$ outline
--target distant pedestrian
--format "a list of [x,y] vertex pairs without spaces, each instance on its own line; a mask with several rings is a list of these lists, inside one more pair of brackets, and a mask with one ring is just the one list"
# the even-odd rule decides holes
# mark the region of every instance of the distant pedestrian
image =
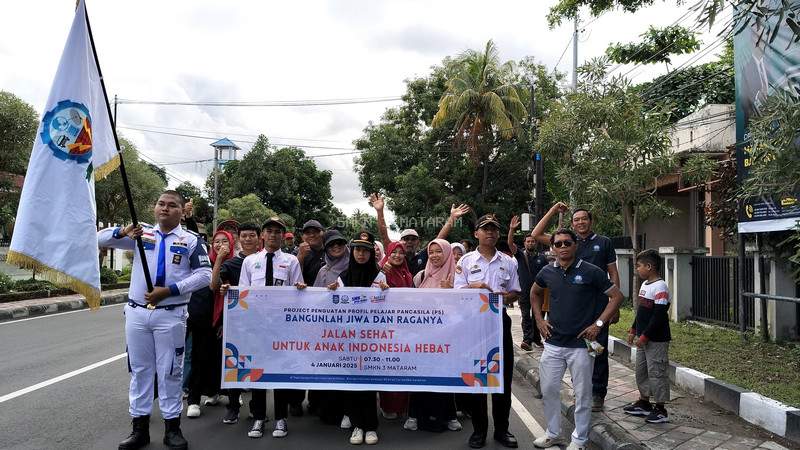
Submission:
[[[670,294],[667,284],[660,276],[661,258],[656,250],[645,250],[636,256],[636,273],[643,280],[637,301],[636,315],[627,339],[628,343],[638,348],[636,360],[636,380],[641,399],[624,407],[623,411],[628,414],[638,416],[646,416],[647,423],[659,423],[668,422],[668,414],[665,407],[670,398],[670,387],[668,373],[668,351],[671,338],[669,319]],[[651,402],[651,398],[655,403],[655,407]]]

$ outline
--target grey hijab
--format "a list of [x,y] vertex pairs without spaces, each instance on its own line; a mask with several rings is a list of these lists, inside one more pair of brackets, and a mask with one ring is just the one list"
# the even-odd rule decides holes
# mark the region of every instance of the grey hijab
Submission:
[[320,270],[315,280],[314,287],[326,287],[330,284],[337,281],[341,273],[348,268],[350,254],[350,250],[348,246],[345,246],[345,252],[341,257],[334,259],[329,256],[326,248],[325,257],[325,265]]

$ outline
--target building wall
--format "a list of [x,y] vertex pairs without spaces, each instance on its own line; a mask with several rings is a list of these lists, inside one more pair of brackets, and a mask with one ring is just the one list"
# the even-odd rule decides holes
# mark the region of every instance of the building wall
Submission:
[[690,209],[690,195],[686,194],[675,196],[659,195],[659,199],[668,203],[676,210],[676,215],[665,219],[657,218],[652,218],[638,225],[638,232],[645,235],[646,240],[645,244],[647,248],[669,247],[684,248],[696,247],[699,243],[695,242],[697,233],[694,226]]

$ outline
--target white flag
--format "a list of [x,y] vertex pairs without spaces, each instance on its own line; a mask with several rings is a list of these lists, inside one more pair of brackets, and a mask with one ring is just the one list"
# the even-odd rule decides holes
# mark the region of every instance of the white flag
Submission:
[[84,295],[92,308],[100,305],[100,275],[96,232],[95,177],[103,178],[116,168],[119,162],[108,108],[90,38],[84,1],[81,0],[76,11],[33,147],[22,191],[7,262],[41,271],[46,279]]

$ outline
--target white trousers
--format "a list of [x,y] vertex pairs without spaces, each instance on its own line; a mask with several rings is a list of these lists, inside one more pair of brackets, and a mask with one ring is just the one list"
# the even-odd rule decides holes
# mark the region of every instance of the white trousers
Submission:
[[144,307],[125,305],[125,330],[129,369],[131,376],[129,392],[130,414],[134,417],[152,414],[154,378],[157,374],[158,382],[159,407],[164,420],[180,417],[182,409],[182,391],[181,387],[183,364],[187,310],[187,306],[180,306],[170,310],[166,309],[150,310]]
[[595,360],[588,353],[587,348],[568,348],[555,346],[545,343],[539,366],[540,378],[540,385],[543,397],[544,413],[547,424],[546,435],[552,439],[561,435],[561,408],[560,393],[563,375],[568,367],[570,371],[575,397],[575,410],[574,414],[575,428],[571,437],[575,444],[582,446],[588,444],[591,418],[592,388],[592,374]]

